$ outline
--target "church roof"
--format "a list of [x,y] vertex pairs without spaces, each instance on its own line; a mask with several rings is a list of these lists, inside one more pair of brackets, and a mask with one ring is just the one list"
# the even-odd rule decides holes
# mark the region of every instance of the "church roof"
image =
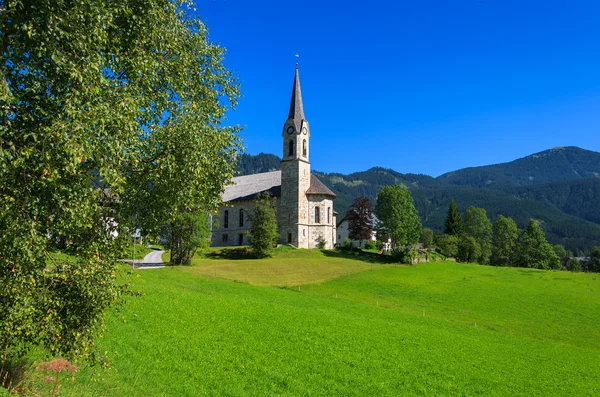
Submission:
[[[246,200],[254,200],[258,194],[264,192],[268,192],[274,197],[281,197],[281,171],[273,171],[264,173],[242,176],[232,178],[232,185],[227,186],[222,197],[223,202],[239,201]],[[311,174],[310,186],[306,193],[308,195],[320,195],[329,196],[335,199],[336,195],[329,188],[318,179],[315,175]]]
[[321,195],[330,196],[333,198],[337,197],[334,193],[322,182],[313,174],[311,173],[310,187],[306,192],[307,195]]
[[227,186],[222,197],[223,202],[247,200],[255,199],[257,194],[267,191],[274,197],[279,197],[281,194],[281,171],[273,171],[262,173],[236,177],[232,178],[232,185]]
[[296,69],[295,74],[291,100],[289,114],[288,119],[299,120],[304,120],[304,115],[302,99],[299,78],[298,67],[296,64]]

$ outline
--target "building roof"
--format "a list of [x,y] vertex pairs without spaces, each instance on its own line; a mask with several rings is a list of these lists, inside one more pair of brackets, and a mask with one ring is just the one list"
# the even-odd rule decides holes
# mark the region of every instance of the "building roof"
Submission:
[[299,120],[304,120],[304,115],[302,99],[299,78],[298,67],[296,64],[296,69],[295,74],[291,100],[289,114],[288,119]]
[[[281,171],[273,171],[269,172],[237,177],[232,178],[232,185],[227,186],[222,196],[223,202],[250,200],[254,199],[259,193],[268,192],[274,197],[281,197]],[[307,195],[321,195],[328,196],[335,198],[335,194],[315,176],[311,173],[311,183],[310,187],[306,192]]]
[[334,199],[336,196],[327,186],[318,179],[315,175],[311,173],[310,187],[306,192],[307,195],[321,195],[330,196]]
[[232,178],[232,185],[227,186],[222,197],[223,202],[247,200],[250,200],[255,198],[257,194],[267,191],[274,197],[279,197],[281,194],[281,171],[274,171],[237,177]]

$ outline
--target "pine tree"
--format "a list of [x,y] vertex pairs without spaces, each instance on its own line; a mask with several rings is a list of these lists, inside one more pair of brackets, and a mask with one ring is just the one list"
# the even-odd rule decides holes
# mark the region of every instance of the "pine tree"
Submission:
[[452,200],[449,205],[448,213],[445,222],[444,234],[451,235],[459,235],[462,231],[462,223],[461,216],[455,201]]
[[250,223],[249,243],[256,257],[262,258],[271,256],[277,242],[278,235],[274,199],[273,201],[272,197],[266,192],[257,197],[253,211],[247,215]]

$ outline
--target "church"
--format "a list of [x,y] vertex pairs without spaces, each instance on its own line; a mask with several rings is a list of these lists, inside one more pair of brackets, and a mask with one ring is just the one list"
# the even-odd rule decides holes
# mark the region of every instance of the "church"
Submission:
[[232,184],[227,186],[222,196],[223,204],[219,210],[219,221],[212,231],[212,246],[247,245],[250,225],[246,215],[253,210],[255,200],[258,194],[267,192],[274,197],[276,205],[276,213],[280,244],[289,244],[298,248],[333,248],[336,243],[336,214],[333,210],[334,193],[315,176],[311,174],[309,157],[310,129],[308,122],[305,118],[299,79],[298,66],[296,64],[289,114],[282,131],[282,157],[280,170],[232,178]]

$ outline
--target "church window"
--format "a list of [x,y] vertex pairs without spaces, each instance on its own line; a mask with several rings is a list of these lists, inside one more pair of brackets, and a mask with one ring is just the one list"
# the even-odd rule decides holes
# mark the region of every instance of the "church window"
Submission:
[[290,233],[288,233],[288,243],[292,243],[292,234]]
[[244,211],[245,210],[241,209],[239,211],[239,226],[242,227],[244,226]]
[[319,207],[315,207],[315,223],[320,223],[320,209]]
[[306,236],[306,231],[307,230],[303,229],[303,236]]
[[228,228],[229,214],[228,210],[225,210],[224,213],[224,228]]
[[331,222],[330,217],[331,213],[331,209],[329,206],[327,209],[327,223],[329,224]]
[[289,156],[293,156],[294,154],[294,142],[291,138],[288,143],[288,154]]
[[226,233],[225,232],[222,236],[222,240],[223,242],[227,242],[228,240],[228,234]]
[[307,143],[305,138],[303,141],[303,156],[306,157],[307,155]]

